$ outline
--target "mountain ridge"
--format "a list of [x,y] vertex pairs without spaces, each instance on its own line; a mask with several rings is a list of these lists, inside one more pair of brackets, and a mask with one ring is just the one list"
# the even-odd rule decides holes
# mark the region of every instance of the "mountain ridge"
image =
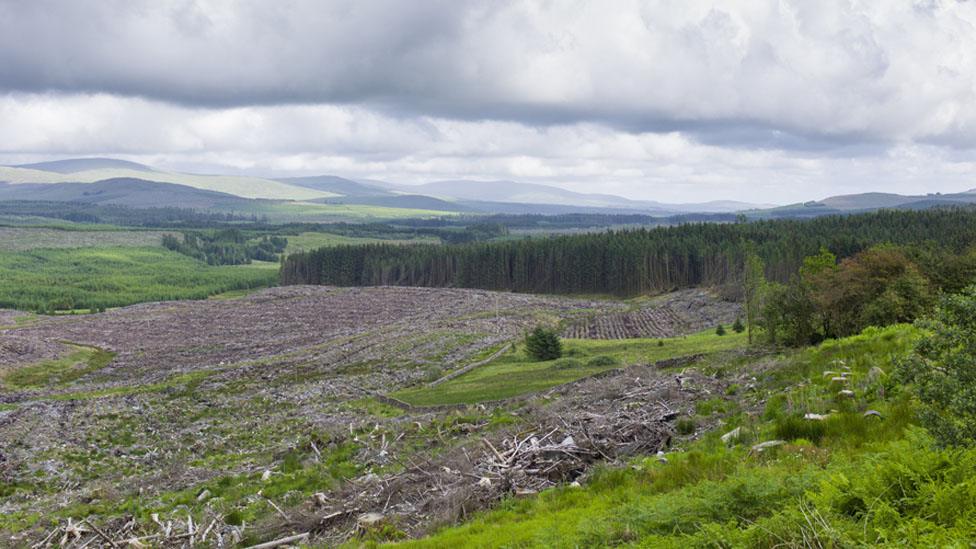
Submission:
[[131,178],[117,178],[88,183],[42,183],[36,184],[26,183],[20,184],[0,183],[0,201],[29,200],[99,204],[112,204],[140,208],[176,205],[180,207],[205,210],[216,209],[234,209],[247,210],[254,200],[219,192],[199,189],[183,185],[164,183]]
[[[356,180],[328,174],[297,177],[268,178],[245,176],[172,172],[125,160],[100,157],[64,159],[0,167],[0,183],[28,186],[16,192],[7,187],[0,196],[28,196],[32,195],[86,197],[85,191],[70,187],[59,187],[44,192],[42,185],[92,185],[100,182],[99,193],[110,193],[117,200],[139,202],[151,193],[163,205],[184,207],[214,200],[212,196],[190,193],[188,189],[213,192],[242,200],[259,199],[326,204],[353,204],[450,212],[551,214],[572,213],[628,214],[637,213],[666,216],[694,213],[742,213],[751,217],[802,217],[870,211],[882,208],[919,209],[957,204],[976,203],[976,187],[962,192],[907,195],[880,191],[829,196],[820,200],[777,206],[732,200],[715,200],[697,203],[668,203],[649,200],[637,200],[611,194],[578,192],[551,185],[505,180],[442,180],[412,185],[367,179]],[[176,185],[157,189],[173,191],[152,193],[147,184]],[[124,198],[125,191],[133,193],[132,197]]]

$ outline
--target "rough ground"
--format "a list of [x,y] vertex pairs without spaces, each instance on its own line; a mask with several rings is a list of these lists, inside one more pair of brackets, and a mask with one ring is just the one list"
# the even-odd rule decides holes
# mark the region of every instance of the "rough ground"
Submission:
[[632,310],[609,314],[588,315],[574,322],[564,330],[564,337],[598,339],[654,338],[671,337],[712,327],[717,323],[730,324],[740,315],[740,304],[716,299],[710,291],[698,289],[688,289],[669,294],[645,303]]
[[[616,457],[607,450],[626,432],[639,451],[656,451],[668,438],[671,411],[688,406],[688,386],[673,386],[675,380],[648,367],[635,385],[633,372],[586,383],[551,406],[541,397],[496,410],[474,408],[468,412],[400,411],[381,404],[373,396],[433,378],[482,357],[537,323],[612,315],[627,309],[621,303],[449,289],[292,287],[270,289],[236,300],[144,304],[93,315],[36,318],[15,328],[12,313],[0,311],[0,419],[0,545],[29,546],[37,542],[94,547],[138,537],[155,546],[229,546],[307,530],[323,540],[338,541],[355,533],[363,513],[383,513],[379,527],[416,534],[438,521],[450,521],[517,489],[534,490],[583,475],[591,462]],[[9,373],[26,367],[42,371],[80,347],[114,352],[111,363],[70,377],[51,376],[36,384],[9,384]],[[507,476],[481,438],[492,438],[501,453],[529,429],[544,438],[516,477]],[[523,474],[548,460],[546,445],[575,434],[574,446],[555,451],[574,455],[573,465],[555,475]],[[632,416],[612,412],[623,401]],[[591,423],[588,443],[577,432]],[[671,309],[682,306],[681,299],[666,302]]]

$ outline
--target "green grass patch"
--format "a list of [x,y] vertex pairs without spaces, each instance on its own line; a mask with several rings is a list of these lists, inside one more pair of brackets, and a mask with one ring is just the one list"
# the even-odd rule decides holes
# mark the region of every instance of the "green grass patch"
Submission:
[[322,247],[377,243],[388,243],[417,244],[421,243],[432,244],[438,243],[439,239],[432,237],[424,237],[407,240],[394,240],[378,238],[356,237],[320,232],[306,232],[298,235],[287,235],[288,243],[286,250],[287,254],[318,249]]
[[375,417],[386,418],[391,418],[403,416],[405,414],[404,410],[384,403],[372,398],[361,398],[363,399],[352,400],[344,403],[342,407],[348,410]]
[[[408,548],[501,547],[830,547],[906,546],[968,547],[976,528],[976,448],[939,448],[932,437],[916,424],[912,396],[889,383],[880,372],[905,354],[918,333],[909,326],[893,326],[799,351],[790,351],[767,364],[747,400],[768,401],[766,412],[761,416],[741,414],[721,396],[699,402],[699,414],[737,413],[726,419],[726,426],[668,454],[666,464],[652,457],[635,461],[629,467],[601,468],[580,488],[562,487],[526,499],[511,499],[461,525],[444,528],[428,538],[402,543]],[[749,441],[780,439],[787,443],[758,453],[750,448],[751,443],[725,444],[719,435],[739,423]],[[837,385],[823,371],[847,370],[853,398],[836,399]],[[822,413],[824,420],[803,419],[804,412]],[[863,414],[868,409],[880,412],[881,418]],[[691,419],[682,429],[692,431]]]
[[603,340],[579,339],[563,340],[566,355],[571,358],[548,361],[532,361],[521,349],[507,353],[488,364],[433,388],[425,387],[412,388],[395,393],[395,397],[411,404],[424,406],[483,402],[508,398],[542,390],[624,365],[655,362],[667,359],[704,353],[712,353],[736,349],[745,345],[746,340],[743,334],[716,335],[711,331],[688,336],[661,340],[653,339]]
[[251,213],[268,216],[269,221],[276,223],[283,222],[319,222],[359,220],[381,220],[454,216],[459,214],[454,212],[432,210],[346,204],[329,204],[305,202],[276,202],[264,204],[256,204]]
[[872,445],[863,452],[837,451],[824,465],[820,456],[803,445],[785,447],[773,460],[750,455],[743,449],[704,449],[673,455],[667,465],[650,460],[637,469],[602,470],[584,489],[561,488],[527,500],[511,500],[459,527],[446,529],[429,538],[402,544],[411,548],[484,547],[813,547],[865,547],[892,543],[904,546],[967,547],[976,519],[976,494],[971,480],[976,473],[976,450],[937,450],[924,432],[912,428],[903,439]]
[[40,388],[55,386],[65,386],[88,374],[99,370],[109,364],[114,357],[114,353],[91,347],[72,345],[75,350],[68,355],[58,359],[45,361],[37,364],[19,367],[3,376],[2,381],[4,386],[13,389]]
[[248,266],[210,266],[202,262],[163,248],[101,247],[87,248],[36,250],[23,252],[0,252],[0,307],[39,311],[108,308],[150,301],[201,299],[227,291],[270,286],[277,282],[277,270]]

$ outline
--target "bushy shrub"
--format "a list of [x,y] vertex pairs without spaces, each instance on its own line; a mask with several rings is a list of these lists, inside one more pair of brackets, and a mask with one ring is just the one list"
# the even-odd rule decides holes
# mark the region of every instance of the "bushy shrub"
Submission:
[[606,355],[601,355],[590,358],[586,363],[587,367],[596,368],[601,368],[617,366],[619,364],[619,360],[614,357]]
[[562,344],[558,334],[554,331],[545,327],[539,326],[526,336],[525,342],[526,350],[529,356],[540,361],[556,359],[562,357]]
[[717,327],[715,332],[717,336],[723,336],[727,333],[723,325],[719,324]]
[[580,368],[584,365],[580,360],[573,358],[561,358],[554,363],[553,367],[557,369],[576,369]]
[[918,343],[912,356],[898,365],[897,373],[902,382],[911,384],[919,399],[921,421],[942,445],[973,445],[976,441],[976,286],[970,286],[960,294],[943,297],[933,319],[917,323],[927,334]]
[[678,434],[685,435],[693,434],[696,430],[698,424],[695,418],[691,417],[681,417],[675,423],[675,428]]

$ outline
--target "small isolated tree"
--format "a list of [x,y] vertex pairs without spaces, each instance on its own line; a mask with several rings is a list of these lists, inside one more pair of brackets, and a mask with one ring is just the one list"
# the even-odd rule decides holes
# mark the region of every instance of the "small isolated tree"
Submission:
[[537,360],[552,360],[562,357],[562,344],[558,334],[554,331],[542,326],[538,326],[526,336],[525,342],[527,354]]
[[766,286],[763,261],[751,248],[747,253],[744,261],[743,286],[745,302],[746,323],[749,344],[753,344],[753,337],[754,329],[760,321],[762,310],[762,301]]
[[739,317],[737,317],[732,325],[732,330],[736,333],[742,333],[745,329],[744,325]]
[[902,382],[911,384],[919,399],[920,419],[942,445],[976,445],[976,286],[970,286],[960,294],[944,297],[932,320],[917,322],[927,333],[916,346],[914,354],[898,365],[898,375]]
[[722,324],[718,324],[718,325],[715,332],[717,336],[723,336],[727,333],[723,325]]

